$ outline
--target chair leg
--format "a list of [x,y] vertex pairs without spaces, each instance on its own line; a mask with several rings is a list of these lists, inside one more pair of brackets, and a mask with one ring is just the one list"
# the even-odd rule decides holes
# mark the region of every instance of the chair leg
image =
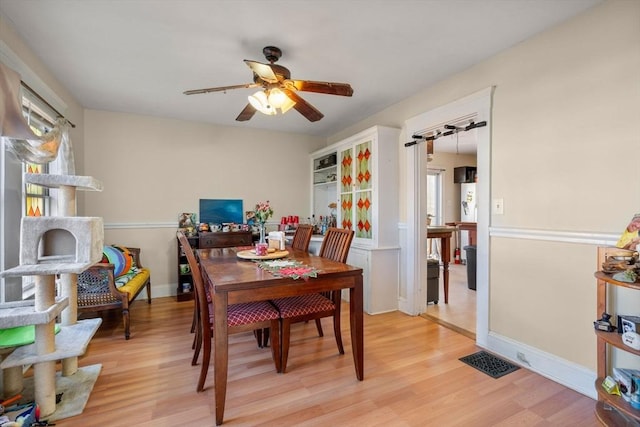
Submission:
[[125,338],[127,340],[129,340],[130,336],[130,317],[128,307],[127,309],[123,309],[123,313],[122,311],[123,317],[124,328]]
[[[280,372],[285,374],[288,357],[290,341],[290,319],[281,319],[280,326],[281,324],[280,336],[279,338],[281,342],[281,368]],[[273,338],[272,340],[272,347],[273,345]]]
[[197,365],[197,361],[202,347],[203,337],[200,324],[198,323],[196,326],[196,330],[194,336],[194,344],[193,342],[194,353],[192,359],[191,365],[193,366]]
[[323,331],[321,321],[321,319],[317,318],[319,319],[315,319],[316,326],[318,333],[319,337],[323,337]]
[[274,362],[276,370],[278,373],[282,372],[282,357],[281,353],[280,330],[279,332],[280,324],[280,319],[276,319],[271,321],[271,326],[270,328],[273,332],[269,334],[268,329],[265,328],[265,335],[271,335],[271,345],[272,355]]
[[151,288],[150,281],[148,281],[146,286],[147,298],[148,304],[151,304]]
[[254,337],[255,337],[257,342],[258,348],[262,348],[262,334],[263,330],[261,329],[257,329],[253,330]]
[[209,367],[211,357],[211,353],[212,339],[202,336],[203,353],[203,357],[201,367],[197,388],[198,393],[204,391],[204,386],[206,379]]
[[264,328],[260,329],[257,329],[253,331],[258,345],[258,348],[264,348],[268,346],[269,344],[269,338],[270,328]]
[[337,346],[340,354],[344,354],[344,351],[341,334],[341,325],[340,321],[341,315],[341,308],[340,310],[341,304],[339,295],[337,298],[334,298],[334,302],[336,305],[336,310],[334,316],[333,315],[334,333],[335,337]]
[[194,309],[192,320],[192,323],[190,331],[190,333],[194,333],[196,331],[197,317],[197,310],[195,306]]

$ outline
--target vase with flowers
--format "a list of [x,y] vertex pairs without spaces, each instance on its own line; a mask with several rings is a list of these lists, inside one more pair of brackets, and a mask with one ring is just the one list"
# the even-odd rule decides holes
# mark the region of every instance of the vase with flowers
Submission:
[[254,213],[255,215],[255,219],[259,225],[260,238],[259,243],[266,243],[265,232],[265,224],[268,219],[273,216],[273,211],[270,205],[268,200],[265,202],[259,202],[256,204]]

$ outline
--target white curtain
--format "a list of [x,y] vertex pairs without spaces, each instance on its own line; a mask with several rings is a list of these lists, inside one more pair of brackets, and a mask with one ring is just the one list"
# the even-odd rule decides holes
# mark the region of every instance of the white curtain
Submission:
[[56,159],[60,146],[64,147],[65,159],[63,166],[63,173],[73,173],[73,155],[68,134],[68,121],[62,117],[57,119],[52,130],[41,137],[35,135],[24,118],[22,111],[20,88],[20,74],[0,63],[0,135],[6,148],[17,156],[21,161],[42,164],[48,163]]

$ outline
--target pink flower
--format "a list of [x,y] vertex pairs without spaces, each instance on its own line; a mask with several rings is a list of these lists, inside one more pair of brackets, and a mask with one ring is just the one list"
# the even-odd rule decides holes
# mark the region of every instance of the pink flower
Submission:
[[266,202],[258,202],[255,207],[255,216],[258,221],[262,223],[266,222],[273,214],[273,210],[270,206],[268,199]]

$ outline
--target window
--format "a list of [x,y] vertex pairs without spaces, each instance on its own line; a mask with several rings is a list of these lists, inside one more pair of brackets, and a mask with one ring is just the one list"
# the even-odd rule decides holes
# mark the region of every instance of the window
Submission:
[[[25,183],[23,199],[25,203],[25,207],[23,213],[24,216],[45,216],[50,215],[48,202],[49,192],[48,188],[33,184]],[[53,120],[44,113],[41,109],[34,106],[27,96],[23,96],[23,112],[28,123],[33,132],[38,136],[42,136],[53,128]],[[43,173],[45,174],[49,172],[49,164],[43,164],[23,163],[23,173]]]
[[426,188],[427,206],[427,215],[431,215],[431,225],[443,225],[443,212],[442,205],[443,183],[443,170],[437,169],[428,169],[427,174],[427,184]]

